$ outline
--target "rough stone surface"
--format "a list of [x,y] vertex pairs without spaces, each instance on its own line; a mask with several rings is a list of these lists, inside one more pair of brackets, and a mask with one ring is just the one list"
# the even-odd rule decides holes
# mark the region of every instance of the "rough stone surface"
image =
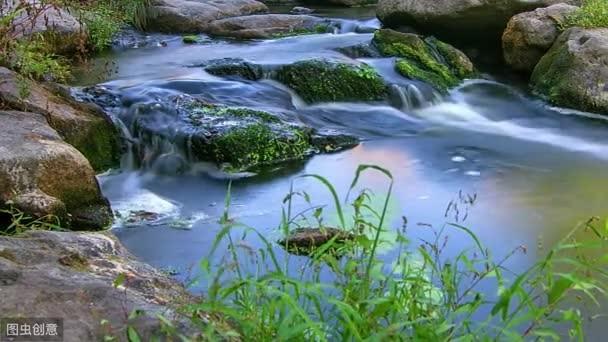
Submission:
[[267,12],[268,8],[263,3],[253,0],[153,0],[151,8],[149,9],[148,22],[149,26],[157,30],[165,32],[196,33],[201,33],[206,32],[209,24],[214,21],[226,18]]
[[94,172],[86,158],[77,150],[63,141],[57,132],[50,127],[41,114],[12,111],[0,111],[0,202],[2,206],[7,201],[13,201],[16,207],[35,217],[42,217],[48,215],[56,215],[61,219],[66,228],[92,230],[105,228],[110,224],[112,215],[107,200],[102,196]]
[[213,35],[239,38],[244,39],[267,38],[282,36],[296,35],[310,33],[326,32],[330,26],[330,22],[313,16],[303,15],[277,14],[264,14],[262,15],[255,15],[235,17],[215,21],[209,25],[208,32]]
[[54,48],[54,53],[65,54],[77,51],[87,40],[87,30],[85,25],[78,20],[66,10],[49,5],[43,5],[40,1],[30,0],[2,0],[0,3],[0,18],[15,10],[23,8],[13,21],[14,30],[12,34],[17,39],[25,37],[30,37],[36,34],[42,34],[46,40],[52,43],[48,45]]
[[608,29],[589,29],[573,28],[562,33],[552,47],[536,66],[532,75],[531,82],[533,89],[537,92],[548,97],[551,102],[557,105],[608,115]]
[[557,4],[546,8],[540,8],[530,12],[521,13],[511,18],[504,33],[502,38],[503,52],[506,63],[514,69],[527,72],[531,72],[542,57],[550,48],[560,34],[559,23],[564,21],[567,16],[577,10],[578,7],[565,4]]
[[236,77],[254,81],[261,80],[264,76],[263,68],[259,65],[252,63],[240,58],[224,58],[209,61],[202,66],[206,72],[213,75],[223,77]]
[[479,43],[479,39],[492,39],[500,37],[505,28],[508,21],[513,15],[560,2],[567,1],[545,0],[380,0],[377,9],[377,16],[388,27],[412,26],[429,33],[435,34],[445,39],[454,39]]
[[101,171],[117,165],[121,153],[118,132],[111,120],[98,107],[77,102],[71,99],[67,90],[59,87],[44,86],[37,83],[20,79],[17,74],[5,68],[0,67],[0,107],[43,114],[49,123],[67,142],[75,147],[87,157],[94,169]]
[[[155,336],[161,336],[159,322],[154,315],[160,314],[175,322],[181,333],[192,335],[191,328],[183,323],[174,310],[175,306],[193,299],[181,286],[150,266],[134,259],[111,233],[88,233],[33,231],[17,237],[0,237],[0,311],[4,317],[45,317],[62,318],[64,327],[64,341],[103,341],[105,336],[114,336],[119,341],[126,341],[127,323],[135,328],[143,341],[149,341]],[[128,321],[128,315],[134,310],[143,310],[145,315]],[[125,274],[125,280],[121,286],[115,288],[112,283],[120,274]],[[107,320],[107,324],[102,325],[101,320]]]

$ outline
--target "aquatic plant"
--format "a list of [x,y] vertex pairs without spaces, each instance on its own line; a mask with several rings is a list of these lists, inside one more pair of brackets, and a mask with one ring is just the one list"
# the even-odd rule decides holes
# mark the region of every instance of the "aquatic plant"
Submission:
[[[458,223],[445,224],[433,232],[433,238],[414,245],[408,238],[409,227],[405,218],[390,239],[386,238],[391,219],[388,214],[393,185],[391,172],[376,166],[361,165],[346,196],[353,216],[346,216],[347,210],[330,181],[318,175],[302,176],[318,180],[329,192],[340,228],[356,237],[339,241],[332,239],[315,249],[307,261],[296,263],[287,256],[283,259],[276,252],[274,243],[257,229],[235,222],[230,216],[230,194],[226,199],[226,210],[220,221],[222,228],[207,258],[200,263],[209,289],[203,301],[184,307],[183,311],[208,339],[244,339],[250,341],[326,341],[493,340],[560,339],[560,330],[574,339],[584,339],[582,314],[569,299],[574,298],[599,304],[598,295],[605,296],[608,274],[605,269],[607,228],[603,230],[596,227],[597,220],[590,220],[574,230],[529,269],[515,274],[507,269],[508,260],[517,254],[527,252],[526,247],[519,246],[497,261],[470,229]],[[286,235],[305,226],[322,225],[326,216],[327,206],[314,204],[305,191],[295,191],[294,185],[285,199],[279,231]],[[360,175],[371,170],[384,174],[389,181],[387,194],[380,207],[374,207],[371,193],[363,189],[354,199],[350,196],[358,187]],[[452,234],[464,234],[472,244],[452,258],[444,254]],[[391,244],[396,255],[391,263],[378,256],[384,244]],[[244,242],[251,237],[261,241],[262,247],[256,250]],[[295,212],[296,199],[304,200],[311,207]],[[579,241],[580,233],[591,234],[592,240]],[[342,253],[327,253],[337,247]],[[492,288],[482,292],[481,285]],[[202,320],[203,315],[214,319]]]

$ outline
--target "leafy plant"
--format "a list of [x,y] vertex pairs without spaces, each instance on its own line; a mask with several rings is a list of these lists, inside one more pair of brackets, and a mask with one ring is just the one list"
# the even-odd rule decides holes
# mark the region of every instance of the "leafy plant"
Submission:
[[[599,304],[598,295],[605,295],[607,273],[605,269],[606,253],[606,236],[589,222],[576,229],[566,237],[542,259],[524,272],[516,274],[506,268],[508,260],[517,254],[526,252],[526,247],[517,247],[498,262],[470,229],[458,223],[446,224],[434,231],[432,240],[425,240],[417,247],[407,238],[408,226],[405,217],[396,235],[389,235],[389,205],[393,185],[391,172],[376,166],[361,165],[346,197],[357,188],[360,177],[364,172],[375,171],[385,175],[389,181],[387,195],[379,209],[372,204],[372,194],[364,189],[351,201],[340,201],[336,191],[329,181],[318,175],[303,176],[318,180],[330,193],[340,228],[357,235],[353,242],[340,241],[343,254],[327,253],[336,242],[331,240],[316,250],[310,259],[291,262],[291,256],[280,259],[273,242],[256,229],[233,221],[229,216],[230,194],[226,199],[226,210],[220,222],[223,228],[218,235],[208,258],[200,262],[209,288],[204,301],[185,307],[184,311],[210,340],[240,338],[250,341],[288,340],[325,341],[490,340],[559,339],[558,329],[567,327],[571,338],[583,339],[582,315],[567,299],[574,296]],[[313,205],[307,192],[295,192],[293,188],[285,198],[280,231],[287,236],[293,229],[315,223],[322,224],[326,206]],[[470,239],[471,247],[454,257],[445,256],[446,246],[452,234],[463,234]],[[380,258],[379,252],[384,244],[391,244],[396,255],[392,262]],[[294,203],[300,197],[311,207],[299,212],[294,211]],[[260,240],[263,247],[256,250],[244,242],[248,237]],[[575,238],[579,232],[592,232],[593,241],[580,241]],[[197,319],[203,312],[218,319],[203,322]],[[480,284],[493,287],[496,291],[480,291]],[[345,216],[347,206],[352,208],[353,216]],[[224,249],[227,254],[215,255]]]

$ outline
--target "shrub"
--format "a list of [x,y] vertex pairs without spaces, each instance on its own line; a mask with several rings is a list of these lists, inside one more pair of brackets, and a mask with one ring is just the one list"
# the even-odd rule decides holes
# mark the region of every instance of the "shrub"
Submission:
[[593,28],[608,28],[608,0],[584,0],[584,1],[580,9],[576,11],[571,15],[567,17],[565,22],[563,25],[564,28],[574,27]]

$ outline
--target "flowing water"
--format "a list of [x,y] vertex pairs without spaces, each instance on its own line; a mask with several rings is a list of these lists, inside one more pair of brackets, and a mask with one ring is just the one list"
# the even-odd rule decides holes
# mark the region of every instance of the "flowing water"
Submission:
[[[279,236],[276,230],[280,219],[282,201],[293,181],[295,189],[305,189],[316,203],[332,204],[328,192],[314,180],[298,177],[304,174],[320,174],[333,183],[341,194],[346,194],[358,164],[377,164],[391,171],[396,181],[390,218],[398,224],[405,215],[410,223],[409,235],[414,241],[428,233],[418,223],[440,224],[457,219],[472,229],[497,257],[525,244],[529,253],[516,255],[511,266],[519,270],[533,263],[542,253],[536,246],[554,244],[579,223],[594,215],[605,216],[608,206],[608,121],[598,116],[552,107],[518,87],[489,80],[469,80],[442,98],[420,85],[404,79],[393,71],[391,59],[351,59],[335,49],[371,41],[372,34],[355,32],[379,26],[371,12],[348,14],[321,11],[323,15],[345,18],[338,34],[324,34],[247,42],[209,38],[197,45],[184,45],[178,36],[152,36],[146,47],[120,49],[95,61],[94,70],[112,69],[113,73],[103,76],[102,85],[123,97],[124,111],[132,104],[153,102],[172,94],[190,94],[214,103],[243,106],[281,113],[286,119],[319,128],[328,128],[355,135],[363,141],[358,147],[340,153],[320,155],[258,175],[242,175],[233,180],[231,214],[239,221],[259,229],[272,239]],[[133,253],[155,266],[171,270],[180,280],[189,277],[200,259],[205,256],[219,229],[217,222],[223,212],[228,180],[226,176],[211,166],[202,164],[173,169],[181,151],[160,142],[149,149],[161,149],[164,158],[161,166],[139,169],[126,156],[122,168],[100,176],[103,191],[123,217],[136,209],[159,214],[154,224],[132,226],[118,223],[115,233]],[[391,86],[391,100],[385,103],[329,103],[307,106],[294,94],[280,84],[266,80],[256,82],[213,77],[198,67],[205,60],[239,57],[263,65],[266,70],[307,58],[327,58],[353,63],[364,62],[374,66]],[[388,183],[385,177],[369,173],[361,182],[380,195],[386,192]],[[467,196],[476,197],[474,205],[462,205],[459,216],[452,212],[445,218],[447,203]],[[463,235],[451,234],[448,253],[454,253],[471,244]],[[80,84],[97,84],[100,73],[89,70],[79,78]],[[255,246],[257,241],[246,241]]]

